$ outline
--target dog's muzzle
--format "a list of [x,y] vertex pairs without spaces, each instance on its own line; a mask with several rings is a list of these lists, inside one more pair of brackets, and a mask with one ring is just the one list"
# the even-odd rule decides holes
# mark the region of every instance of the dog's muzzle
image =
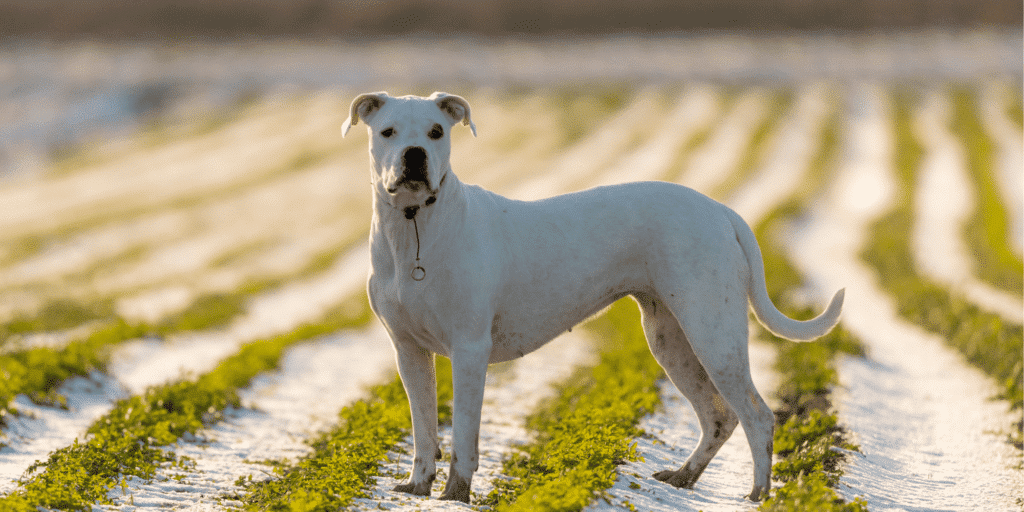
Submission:
[[421,147],[412,146],[408,148],[402,153],[401,164],[402,173],[393,186],[388,188],[388,192],[393,194],[398,192],[401,187],[416,191],[429,186],[428,175],[428,160],[426,151]]

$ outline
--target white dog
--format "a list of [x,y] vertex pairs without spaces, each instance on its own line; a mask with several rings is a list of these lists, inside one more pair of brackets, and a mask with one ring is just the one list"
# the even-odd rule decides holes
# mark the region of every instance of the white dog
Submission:
[[450,167],[449,129],[460,122],[475,131],[466,99],[448,94],[394,97],[384,92],[359,95],[352,103],[342,134],[361,121],[368,126],[374,200],[370,239],[372,267],[368,287],[372,308],[390,333],[412,414],[415,454],[410,480],[395,490],[429,497],[439,451],[434,353],[451,358],[454,383],[453,451],[450,471],[441,499],[469,501],[472,475],[478,468],[478,435],[487,364],[515,359],[529,353],[627,294],[639,303],[650,349],[673,383],[693,404],[703,431],[699,444],[679,470],[658,472],[654,477],[677,487],[691,487],[739,422],[743,425],[754,459],[753,488],[747,498],[758,501],[770,488],[774,416],[751,382],[748,358],[748,298],[759,321],[777,335],[794,340],[810,340],[824,335],[837,323],[844,297],[841,289],[820,317],[802,322],[787,318],[776,309],[767,295],[760,250],[750,227],[732,210],[690,189],[659,181],[602,187],[532,202],[512,200],[460,181]]

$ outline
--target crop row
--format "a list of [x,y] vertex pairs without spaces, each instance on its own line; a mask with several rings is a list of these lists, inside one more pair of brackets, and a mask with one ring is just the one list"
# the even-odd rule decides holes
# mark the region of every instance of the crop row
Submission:
[[276,368],[285,350],[295,344],[346,328],[364,324],[370,320],[369,306],[360,298],[360,308],[342,307],[328,313],[322,321],[305,325],[287,334],[247,343],[236,354],[221,362],[214,370],[195,379],[185,379],[147,389],[145,393],[119,401],[113,409],[89,427],[87,439],[51,453],[46,461],[37,463],[28,469],[20,489],[4,498],[5,508],[15,510],[35,510],[36,505],[67,510],[85,510],[95,503],[109,503],[108,492],[128,477],[151,478],[161,464],[185,464],[189,463],[159,449],[220,419],[226,407],[240,405],[237,392],[260,373]]
[[[781,405],[775,410],[777,422],[773,449],[779,460],[773,465],[773,478],[784,483],[762,506],[762,510],[778,511],[797,510],[866,511],[866,503],[859,499],[846,504],[831,488],[838,484],[846,451],[857,450],[843,430],[830,401],[831,390],[839,383],[833,361],[838,353],[865,356],[863,345],[840,324],[831,333],[813,343],[795,343],[778,338],[759,326],[762,338],[771,341],[778,351],[775,367],[781,379],[775,394]],[[766,268],[771,270],[767,285],[769,295],[782,312],[793,318],[808,318],[814,314],[810,308],[797,306],[791,293],[805,284],[804,279],[786,257],[786,248],[781,238],[788,225],[805,214],[808,202],[823,190],[839,157],[839,115],[833,115],[823,129],[817,153],[808,168],[804,185],[790,199],[771,211],[755,229]]]
[[[905,235],[913,229],[913,188],[923,152],[911,129],[911,117],[915,102],[914,94],[904,91],[896,96],[895,116],[897,193],[898,207],[874,224],[871,235],[872,239],[861,256],[877,271],[880,284],[897,300],[900,315],[942,337],[945,342],[958,350],[972,363],[996,379],[1003,389],[1002,395],[1016,411],[1022,408],[1022,387],[1024,383],[1024,340],[1021,326],[1008,322],[996,314],[986,312],[943,287],[921,276],[914,267],[911,249]],[[1014,272],[1013,267],[1021,263],[1010,258],[995,271],[1001,274]],[[995,240],[989,238],[986,243],[995,245],[990,252],[1004,252],[1004,236]],[[1021,446],[1021,423],[1015,426],[1015,445]],[[995,227],[1003,230],[1006,223],[997,219]],[[1001,258],[988,263],[997,265]]]

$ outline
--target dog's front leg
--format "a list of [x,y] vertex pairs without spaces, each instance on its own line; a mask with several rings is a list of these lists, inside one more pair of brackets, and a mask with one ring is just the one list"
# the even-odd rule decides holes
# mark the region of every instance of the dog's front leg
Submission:
[[395,491],[403,492],[423,496],[429,496],[436,472],[435,459],[438,455],[436,378],[433,353],[419,347],[406,347],[396,344],[399,372],[409,400],[412,419],[414,439],[414,457],[413,468],[409,481],[394,487]]
[[453,454],[448,479],[440,499],[445,500],[457,500],[469,504],[472,477],[478,466],[478,444],[485,379],[492,341],[488,338],[470,340],[453,348],[452,363],[454,400],[453,433]]

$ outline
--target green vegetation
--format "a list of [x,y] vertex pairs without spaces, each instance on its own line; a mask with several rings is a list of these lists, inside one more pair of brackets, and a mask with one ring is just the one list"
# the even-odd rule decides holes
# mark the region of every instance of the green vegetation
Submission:
[[[242,491],[241,499],[248,510],[293,511],[334,511],[350,505],[355,498],[368,497],[367,489],[375,484],[375,477],[380,476],[389,454],[401,440],[410,435],[411,423],[408,401],[401,381],[397,376],[387,383],[372,387],[368,397],[342,409],[338,426],[310,441],[314,451],[293,464],[281,462],[274,464],[274,477],[264,481],[241,479],[237,482]],[[439,409],[438,417],[440,424],[450,423],[452,394],[450,361],[440,356],[435,361]]]
[[125,340],[145,335],[146,331],[138,326],[118,321],[97,330],[82,340],[69,344],[63,348],[39,347],[0,354],[0,419],[17,412],[11,405],[16,395],[23,394],[40,403],[64,405],[65,399],[54,391],[61,383],[72,376],[85,375],[94,370],[102,371],[107,367],[111,347]]
[[[878,272],[879,282],[893,297],[901,316],[942,337],[948,345],[957,349],[972,363],[996,379],[1003,387],[1002,397],[1010,401],[1012,408],[1019,411],[1024,405],[1022,386],[1024,379],[1024,339],[1021,326],[1010,324],[997,315],[985,312],[950,292],[945,288],[920,276],[914,267],[912,253],[905,236],[913,226],[913,186],[923,153],[921,145],[913,136],[910,124],[912,97],[905,93],[896,94],[896,158],[895,167],[898,183],[897,208],[879,220],[871,229],[871,240],[861,256]],[[1024,448],[1023,424],[1017,422],[1012,442],[1019,448]]]
[[358,304],[347,304],[328,314],[323,321],[303,326],[287,334],[245,344],[239,352],[223,361],[212,371],[194,380],[184,380],[148,389],[145,393],[118,402],[114,409],[91,426],[86,439],[51,453],[48,459],[29,468],[20,488],[0,501],[0,508],[7,510],[35,510],[36,505],[66,510],[87,510],[95,503],[110,503],[107,493],[127,477],[152,478],[160,465],[170,463],[187,464],[159,448],[173,443],[186,433],[194,434],[203,427],[219,420],[225,408],[240,405],[237,391],[260,373],[276,368],[285,349],[293,344],[368,322],[372,315],[363,297]]
[[99,301],[91,303],[85,303],[67,299],[55,299],[44,304],[35,316],[19,315],[0,326],[0,346],[6,347],[8,340],[13,336],[39,332],[48,332],[61,331],[81,326],[89,322],[100,320],[109,320],[113,315],[113,306],[111,301]]
[[734,190],[738,185],[748,180],[762,162],[765,156],[766,146],[770,135],[776,130],[784,112],[792,106],[793,96],[791,92],[775,91],[770,96],[768,110],[763,117],[752,134],[736,167],[730,175],[728,179],[719,184],[709,195],[713,197],[724,197],[728,191]]
[[37,317],[18,319],[5,325],[5,330],[9,335],[64,329],[81,325],[88,321],[102,322],[103,326],[81,339],[75,340],[61,347],[37,347],[11,351],[0,355],[0,418],[16,411],[10,405],[17,394],[25,394],[38,403],[64,405],[65,399],[56,392],[56,388],[71,376],[84,376],[93,371],[104,371],[109,363],[112,347],[127,340],[148,336],[166,336],[178,332],[222,327],[243,311],[246,300],[270,284],[253,282],[232,293],[204,295],[198,298],[185,310],[156,325],[126,321],[116,316],[105,302],[100,305],[84,305],[68,300],[56,301],[47,305]]
[[588,89],[586,93],[581,94],[574,89],[568,89],[552,92],[553,103],[561,107],[558,111],[561,130],[561,142],[560,147],[567,147],[583,139],[592,131],[599,126],[611,115],[625,106],[628,100],[634,96],[631,90],[625,87],[610,87],[603,89]]
[[1011,100],[1007,107],[1007,114],[1011,121],[1015,123],[1019,129],[1024,128],[1024,109],[1022,109],[1022,92],[1018,83],[1018,87],[1012,89]]
[[696,149],[704,145],[721,124],[722,118],[721,112],[727,112],[739,97],[739,92],[727,90],[723,95],[718,106],[718,114],[710,122],[701,127],[681,146],[669,167],[668,175],[665,177],[666,181],[677,182],[686,171],[691,156]]
[[535,435],[535,439],[505,461],[503,473],[511,479],[495,481],[496,489],[484,501],[500,510],[579,510],[588,504],[603,490],[613,486],[617,476],[615,467],[627,460],[639,460],[632,439],[641,434],[637,427],[640,420],[660,405],[657,382],[664,374],[650,353],[643,334],[637,309],[631,300],[623,299],[615,304],[605,314],[583,326],[599,336],[601,350],[600,361],[593,368],[582,368],[560,386],[558,395],[539,406],[527,419],[527,426]]
[[1009,216],[996,177],[999,172],[996,166],[995,150],[993,142],[981,125],[977,112],[977,102],[972,91],[962,87],[954,90],[952,97],[954,109],[952,124],[953,132],[965,143],[968,171],[974,182],[974,201],[977,206],[974,213],[965,226],[964,234],[973,252],[976,263],[974,269],[980,277],[995,286],[1021,295],[1024,284],[1024,264],[1011,248],[1008,239],[1011,230]]

